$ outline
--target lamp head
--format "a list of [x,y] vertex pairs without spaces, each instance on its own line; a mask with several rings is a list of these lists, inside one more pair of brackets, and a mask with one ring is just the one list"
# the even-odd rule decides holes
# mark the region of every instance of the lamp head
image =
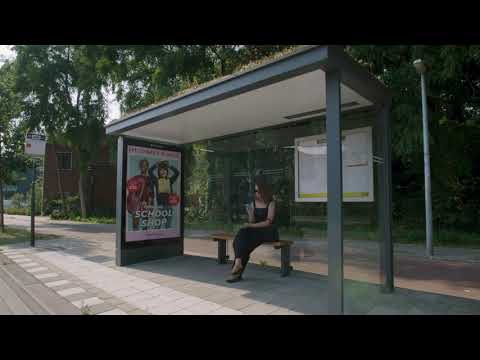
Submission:
[[426,72],[426,67],[422,59],[418,59],[414,61],[413,64],[416,70],[419,74],[422,74]]

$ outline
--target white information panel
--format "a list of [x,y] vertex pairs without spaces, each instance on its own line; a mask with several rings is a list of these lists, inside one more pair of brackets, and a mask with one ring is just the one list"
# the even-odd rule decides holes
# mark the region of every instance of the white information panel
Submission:
[[45,154],[46,143],[46,139],[45,135],[41,134],[32,133],[28,133],[26,136],[25,141],[25,154],[30,155],[36,157],[43,157]]
[[[342,131],[342,149],[343,195],[344,202],[374,202],[374,197],[372,126]],[[297,202],[327,202],[327,152],[326,133],[302,138],[295,139],[295,198]]]

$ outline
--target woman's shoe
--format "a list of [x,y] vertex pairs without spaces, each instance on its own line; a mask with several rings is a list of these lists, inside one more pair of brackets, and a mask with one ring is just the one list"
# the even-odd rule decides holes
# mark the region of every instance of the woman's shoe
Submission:
[[242,265],[238,270],[234,271],[233,270],[235,266],[232,266],[232,273],[230,274],[235,275],[242,274],[244,270],[244,268]]
[[240,272],[241,273],[233,274],[232,275],[230,278],[226,280],[229,283],[233,283],[238,282],[242,280],[242,273]]
[[243,272],[244,270],[245,269],[241,268],[240,269],[236,271],[231,273],[231,275],[235,276],[237,275],[241,275]]

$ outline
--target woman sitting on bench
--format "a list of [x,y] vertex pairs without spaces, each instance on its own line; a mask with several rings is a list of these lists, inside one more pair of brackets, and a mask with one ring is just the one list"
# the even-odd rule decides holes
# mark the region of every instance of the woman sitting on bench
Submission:
[[232,283],[242,280],[242,275],[249,260],[250,256],[254,249],[266,242],[273,242],[279,240],[278,230],[274,224],[275,209],[275,205],[272,194],[263,176],[257,176],[255,179],[255,194],[253,203],[247,206],[247,210],[249,221],[239,231],[235,237],[233,244],[235,256],[234,265],[233,263],[231,277],[226,281]]

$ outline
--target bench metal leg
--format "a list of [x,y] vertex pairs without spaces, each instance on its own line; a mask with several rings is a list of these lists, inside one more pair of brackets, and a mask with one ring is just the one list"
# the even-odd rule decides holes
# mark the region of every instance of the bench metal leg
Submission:
[[290,246],[286,246],[288,247],[282,247],[281,250],[281,277],[285,277],[289,275],[292,269],[291,265],[290,264]]
[[218,263],[221,264],[226,264],[227,262],[227,241],[225,240],[219,240],[218,243]]

